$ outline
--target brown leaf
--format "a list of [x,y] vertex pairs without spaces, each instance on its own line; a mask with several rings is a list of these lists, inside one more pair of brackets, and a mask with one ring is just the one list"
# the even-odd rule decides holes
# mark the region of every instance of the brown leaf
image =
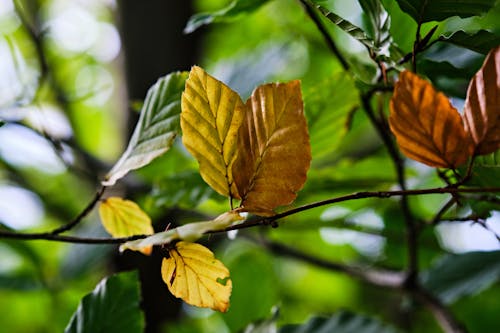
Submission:
[[299,81],[293,81],[286,84],[267,84],[256,88],[247,103],[247,113],[239,132],[239,154],[233,165],[233,172],[235,183],[242,201],[241,206],[244,211],[266,216],[273,215],[276,207],[289,204],[296,198],[297,193],[304,184],[311,159],[311,154],[308,131],[303,109],[303,105]]
[[408,157],[433,167],[439,167],[454,168],[466,162],[468,158],[472,153],[472,146],[469,138],[465,130],[459,113],[451,104],[449,100],[443,93],[436,91],[429,82],[408,71],[404,71],[400,75],[399,80],[396,85],[390,104],[390,116],[389,121],[390,127],[396,138],[401,151]]
[[500,46],[489,52],[481,68],[472,79],[469,85],[464,110],[464,116],[466,127],[476,146],[475,153],[480,155],[487,154],[497,151],[500,147]]

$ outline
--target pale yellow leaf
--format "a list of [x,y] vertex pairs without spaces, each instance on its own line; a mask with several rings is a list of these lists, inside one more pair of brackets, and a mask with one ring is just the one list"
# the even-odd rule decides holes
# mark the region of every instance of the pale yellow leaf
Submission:
[[201,175],[205,182],[220,194],[235,198],[239,198],[233,181],[232,166],[237,154],[237,139],[238,131],[243,119],[245,107],[238,94],[222,83],[205,72],[202,68],[195,66],[191,70],[182,97],[181,127],[183,134],[182,141],[186,148],[198,161]]
[[399,80],[396,85],[390,104],[390,111],[389,124],[392,131],[402,152],[408,157],[433,167],[454,168],[466,162],[472,152],[472,145],[469,137],[465,131],[463,123],[459,113],[451,104],[449,100],[443,93],[436,91],[430,83],[411,72],[405,71],[400,74]]
[[[99,213],[102,224],[106,231],[114,237],[126,237],[136,235],[149,235],[154,233],[150,218],[135,202],[117,197],[110,197],[101,201],[99,208]],[[150,246],[141,249],[140,251],[146,254],[150,254],[152,247]]]
[[163,280],[167,285],[171,293],[175,296],[182,299],[189,304],[200,307],[205,307],[222,312],[226,312],[229,306],[229,300],[232,288],[232,282],[229,277],[229,271],[219,260],[215,259],[213,253],[205,247],[196,243],[178,242],[173,249],[169,249],[169,258],[163,259],[161,271]]
[[273,215],[276,207],[289,204],[294,200],[305,182],[311,159],[311,151],[307,126],[304,114],[300,85],[300,81],[292,81],[288,83],[267,84],[256,88],[247,103],[246,117],[240,129],[239,138],[239,154],[233,166],[233,173],[236,185],[241,199],[242,210],[265,216]]
[[500,147],[500,45],[489,52],[481,68],[472,79],[468,88],[464,109],[464,117],[467,129],[476,145],[475,149],[477,154],[488,154],[497,151]]

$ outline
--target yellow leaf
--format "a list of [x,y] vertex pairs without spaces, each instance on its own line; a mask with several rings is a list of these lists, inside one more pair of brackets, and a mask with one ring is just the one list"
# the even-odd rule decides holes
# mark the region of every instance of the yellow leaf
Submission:
[[182,141],[186,148],[197,160],[200,166],[200,173],[202,177],[214,190],[223,195],[239,199],[233,180],[232,166],[237,154],[237,134],[243,119],[245,107],[238,94],[221,82],[211,76],[199,67],[195,66],[191,70],[182,97],[181,127],[183,134]]
[[464,110],[464,117],[467,129],[476,145],[476,154],[488,154],[497,151],[500,147],[500,45],[489,52],[481,68],[472,79],[469,85]]
[[175,296],[182,299],[189,304],[200,307],[207,307],[222,312],[226,312],[229,306],[229,300],[232,288],[232,282],[229,277],[229,271],[221,262],[214,258],[213,254],[209,249],[199,244],[180,241],[176,244],[174,248],[169,250],[170,257],[163,259],[161,271],[163,280],[167,285],[171,293]]
[[[99,208],[99,213],[102,224],[108,233],[115,237],[126,237],[134,235],[149,235],[154,233],[150,218],[135,202],[117,197],[111,197],[102,201]],[[141,248],[141,250],[139,250],[145,254],[151,254],[152,246]]]
[[233,166],[233,174],[238,191],[242,200],[241,205],[243,210],[265,216],[273,215],[276,207],[289,204],[296,198],[298,192],[304,184],[311,159],[311,152],[299,81],[292,81],[285,84],[267,84],[256,88],[246,104],[247,108],[246,117],[240,129],[239,136],[239,154]]
[[408,157],[433,167],[439,167],[454,168],[466,162],[473,152],[471,142],[465,130],[459,113],[451,104],[448,98],[442,92],[437,92],[429,82],[408,71],[404,71],[400,75],[399,80],[396,85],[390,104],[390,114],[389,121],[390,127],[396,138],[401,151]]

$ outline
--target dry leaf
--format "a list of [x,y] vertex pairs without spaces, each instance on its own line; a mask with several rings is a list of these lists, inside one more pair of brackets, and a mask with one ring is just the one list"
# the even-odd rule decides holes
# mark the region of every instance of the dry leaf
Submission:
[[433,167],[439,167],[454,168],[466,162],[471,155],[472,151],[471,141],[466,133],[459,113],[451,104],[448,98],[442,92],[437,92],[429,82],[408,71],[404,71],[400,75],[399,80],[396,85],[390,104],[390,116],[389,121],[390,127],[396,138],[401,151],[408,157]]
[[170,257],[163,259],[162,266],[162,278],[167,285],[171,293],[175,296],[182,299],[189,304],[200,307],[207,307],[222,312],[226,312],[229,306],[229,300],[232,288],[232,282],[229,277],[229,271],[219,260],[215,259],[213,253],[205,247],[196,243],[178,242],[173,249],[169,250]]
[[[149,235],[154,233],[150,218],[135,202],[117,197],[111,197],[102,201],[99,207],[99,213],[102,224],[106,231],[114,237],[126,237],[134,235]],[[139,250],[145,254],[150,254],[153,247],[149,246]]]
[[223,195],[239,199],[233,180],[232,165],[237,155],[237,138],[238,130],[243,119],[245,107],[238,94],[222,83],[205,72],[202,68],[195,66],[191,69],[182,97],[181,127],[183,134],[183,143],[187,149],[199,162],[201,176],[214,190]]
[[241,126],[239,136],[239,154],[233,166],[233,174],[239,194],[242,199],[241,205],[243,210],[265,216],[273,215],[276,207],[289,204],[296,198],[297,193],[304,184],[311,159],[311,154],[308,131],[303,109],[303,105],[299,81],[293,81],[286,84],[268,84],[257,87],[246,104],[247,108],[246,118]]
[[475,152],[480,155],[487,154],[497,151],[500,147],[500,46],[489,52],[482,67],[475,75],[470,82],[467,93],[464,110],[464,117],[467,131],[469,132],[476,146]]

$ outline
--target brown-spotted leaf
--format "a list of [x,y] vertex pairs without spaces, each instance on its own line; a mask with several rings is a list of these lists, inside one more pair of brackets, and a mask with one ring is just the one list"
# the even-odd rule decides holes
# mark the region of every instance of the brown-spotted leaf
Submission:
[[481,68],[472,79],[469,85],[464,110],[464,116],[466,128],[475,144],[475,153],[480,155],[487,154],[497,151],[500,147],[500,45],[489,52]]
[[396,85],[390,104],[390,114],[389,121],[390,127],[396,138],[401,151],[408,157],[433,167],[454,168],[466,162],[471,155],[471,142],[464,128],[460,114],[451,104],[449,100],[443,93],[436,91],[430,83],[411,72],[405,71],[400,74],[399,80]]
[[226,312],[229,306],[229,300],[232,288],[232,282],[229,277],[229,271],[219,260],[215,259],[213,254],[209,249],[199,244],[180,241],[176,244],[174,248],[169,250],[169,258],[163,259],[161,271],[163,280],[167,285],[171,293],[175,296],[182,299],[189,304],[200,307],[207,307],[222,312]]
[[239,95],[224,84],[211,76],[198,66],[194,66],[190,71],[182,97],[181,104],[181,126],[183,134],[182,141],[186,148],[199,162],[200,173],[205,182],[222,195],[238,198],[238,193],[234,185],[232,171],[232,166],[237,154],[237,144],[238,130],[243,120],[245,107]]
[[296,198],[297,193],[304,184],[311,159],[311,153],[308,130],[304,115],[300,84],[299,80],[286,83],[268,84],[257,87],[247,102],[246,118],[241,126],[239,136],[239,154],[233,166],[233,174],[238,191],[242,200],[241,204],[242,210],[265,216],[273,215],[276,207],[289,204]]

